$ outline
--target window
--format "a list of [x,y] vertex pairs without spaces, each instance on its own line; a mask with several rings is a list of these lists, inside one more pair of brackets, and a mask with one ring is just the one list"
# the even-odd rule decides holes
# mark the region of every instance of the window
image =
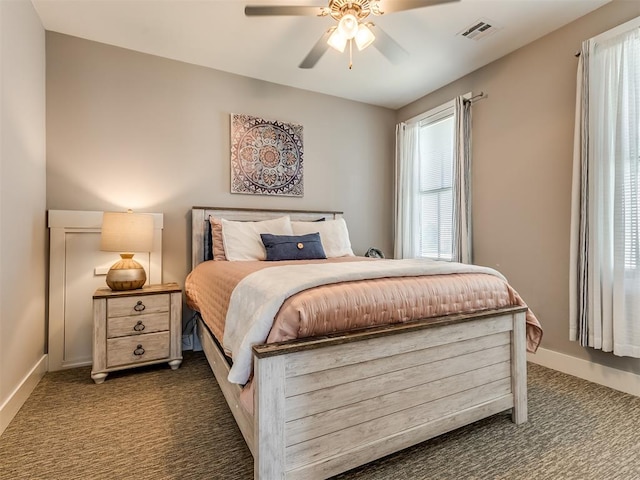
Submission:
[[639,21],[635,20],[635,28],[620,32],[615,29],[592,40],[588,66],[589,84],[589,148],[593,153],[591,166],[600,174],[594,187],[598,193],[595,198],[602,211],[598,214],[607,224],[605,229],[611,237],[611,254],[619,257],[626,270],[640,270],[640,218],[640,160],[639,156],[640,134],[640,46]]
[[465,263],[472,263],[471,241],[470,168],[471,134],[470,100],[472,94],[468,93],[430,111],[413,118],[396,126],[394,258],[427,258]]
[[[640,270],[640,161],[640,157],[633,158],[622,167],[624,171],[621,184],[622,198],[621,212],[623,220],[621,228],[624,238],[623,245],[624,265],[627,272]],[[640,77],[637,84],[640,90]],[[640,130],[637,137],[640,138]],[[637,52],[640,54],[640,47]]]
[[419,200],[418,204],[420,225],[418,229],[419,239],[419,247],[418,256],[436,259],[451,260],[453,251],[453,172],[454,150],[454,110],[451,106],[419,122],[419,188],[418,192]]

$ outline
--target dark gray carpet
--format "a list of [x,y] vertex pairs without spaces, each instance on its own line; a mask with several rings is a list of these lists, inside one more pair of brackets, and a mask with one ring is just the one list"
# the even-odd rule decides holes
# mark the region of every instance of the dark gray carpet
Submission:
[[[177,371],[158,366],[110,374],[105,383],[97,386],[91,381],[89,367],[47,374],[0,439],[0,479],[252,479],[252,458],[233,419],[202,353],[186,352],[183,366]],[[529,423],[517,427],[505,413],[481,421],[339,476],[339,480],[364,479],[424,480],[431,479],[550,479],[601,479],[640,480],[640,399],[534,365],[529,365]]]

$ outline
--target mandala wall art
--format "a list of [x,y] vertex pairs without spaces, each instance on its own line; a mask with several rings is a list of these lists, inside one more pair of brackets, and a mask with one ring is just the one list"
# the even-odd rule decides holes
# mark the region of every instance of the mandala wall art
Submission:
[[302,197],[304,193],[303,180],[303,127],[299,125],[269,120],[241,114],[231,114],[231,193],[291,196]]

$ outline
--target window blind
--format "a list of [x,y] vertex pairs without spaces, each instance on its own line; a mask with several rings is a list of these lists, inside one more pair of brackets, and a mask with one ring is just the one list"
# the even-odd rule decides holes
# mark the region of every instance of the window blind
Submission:
[[420,123],[419,194],[420,221],[419,238],[419,256],[429,258],[448,260],[452,260],[453,226],[453,185],[454,131],[455,125],[453,107],[433,117],[424,120]]

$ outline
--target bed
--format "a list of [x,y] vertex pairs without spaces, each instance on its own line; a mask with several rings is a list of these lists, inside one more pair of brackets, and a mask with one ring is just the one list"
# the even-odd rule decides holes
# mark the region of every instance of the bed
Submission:
[[[527,422],[526,354],[530,312],[522,303],[493,309],[431,317],[393,325],[384,325],[273,343],[252,345],[253,378],[251,382],[253,409],[242,407],[243,386],[228,380],[231,363],[208,326],[199,316],[196,327],[198,337],[218,383],[254,458],[254,479],[320,479],[327,478],[481,419],[509,409],[515,424]],[[192,268],[210,259],[211,243],[210,217],[239,221],[259,221],[287,215],[296,222],[341,219],[341,212],[234,209],[192,207]]]

